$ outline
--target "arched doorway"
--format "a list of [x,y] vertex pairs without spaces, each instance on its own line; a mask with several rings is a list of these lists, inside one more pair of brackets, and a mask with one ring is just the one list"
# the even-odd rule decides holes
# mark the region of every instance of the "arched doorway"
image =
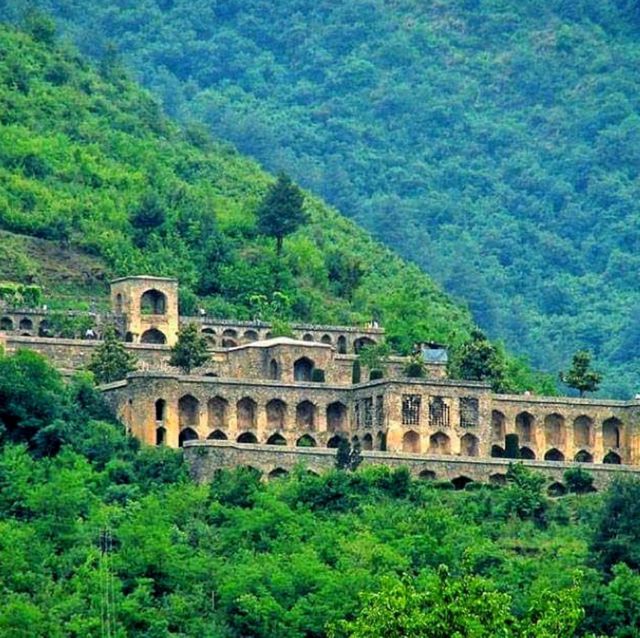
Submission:
[[521,442],[531,442],[532,440],[533,430],[535,419],[529,412],[522,412],[516,416],[516,432]]
[[429,443],[429,454],[448,455],[451,453],[450,446],[450,438],[445,433],[439,432],[430,436]]
[[286,425],[287,406],[285,402],[279,399],[271,399],[266,406],[268,429],[284,429]]
[[340,432],[346,430],[346,420],[347,410],[346,405],[340,402],[333,402],[327,406],[326,414],[327,420],[327,428],[329,432]]
[[199,424],[200,413],[200,405],[198,400],[191,395],[187,394],[180,398],[178,403],[179,419],[179,427],[181,428],[190,427],[197,428]]
[[301,382],[311,381],[314,367],[314,362],[306,357],[302,357],[294,362],[294,380],[297,381],[303,381]]
[[305,400],[297,405],[296,410],[296,424],[297,428],[312,431],[315,429],[315,415],[316,409],[314,404]]
[[461,451],[461,455],[474,457],[478,456],[479,450],[479,442],[477,437],[472,434],[468,433],[461,437],[460,442]]
[[403,452],[414,453],[420,453],[421,449],[420,440],[420,436],[416,431],[410,430],[403,435],[402,446]]
[[228,427],[228,401],[221,397],[217,396],[209,400],[208,405],[208,425],[211,430],[221,429],[223,430]]
[[305,434],[297,440],[296,445],[298,447],[316,447],[317,444],[314,438],[307,434]]
[[199,439],[197,432],[193,429],[188,427],[181,430],[179,436],[179,447],[183,447],[184,443],[188,441],[197,440]]
[[166,314],[167,304],[167,299],[163,292],[155,289],[149,289],[141,296],[140,303],[140,312],[144,315],[162,315]]
[[279,433],[275,433],[268,438],[266,442],[268,445],[272,445],[285,446],[287,445],[286,439]]
[[166,337],[163,332],[157,329],[153,328],[142,333],[140,340],[141,343],[161,345],[166,344]]
[[238,430],[254,429],[256,425],[256,417],[257,403],[247,396],[236,403]]

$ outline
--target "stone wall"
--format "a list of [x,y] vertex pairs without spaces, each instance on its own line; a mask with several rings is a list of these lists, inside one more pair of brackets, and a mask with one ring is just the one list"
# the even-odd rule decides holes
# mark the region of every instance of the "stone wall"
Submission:
[[[209,482],[218,469],[246,466],[258,469],[268,478],[284,475],[300,464],[318,475],[335,467],[335,450],[299,448],[282,448],[268,445],[240,444],[224,441],[193,441],[185,444],[184,453],[193,478],[200,482]],[[364,451],[362,465],[384,465],[391,468],[407,466],[415,478],[450,481],[457,487],[461,488],[471,481],[504,485],[510,461],[505,459],[492,459],[448,458],[426,455],[373,452]],[[548,480],[548,486],[552,493],[561,493],[565,487],[563,473],[570,467],[579,467],[578,463],[559,463],[539,461],[522,461],[525,465],[544,474]],[[597,489],[603,489],[614,477],[627,473],[637,474],[640,470],[619,466],[592,464],[588,468]]]

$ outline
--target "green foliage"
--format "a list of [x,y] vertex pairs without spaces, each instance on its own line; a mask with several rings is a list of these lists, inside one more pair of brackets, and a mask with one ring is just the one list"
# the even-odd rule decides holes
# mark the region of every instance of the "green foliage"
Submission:
[[365,367],[371,374],[376,373],[380,375],[373,375],[377,378],[382,378],[386,369],[391,351],[390,345],[386,342],[370,345],[368,345],[361,350],[358,356],[361,366]]
[[571,367],[567,373],[560,372],[560,380],[565,383],[570,387],[578,390],[581,397],[587,392],[596,392],[602,379],[602,374],[590,369],[591,363],[591,354],[587,351],[580,351],[574,354]]
[[32,285],[9,282],[0,282],[0,301],[5,302],[8,306],[16,308],[34,308],[41,305],[43,296],[41,287],[36,285]]
[[406,365],[404,369],[404,373],[407,377],[412,378],[424,378],[426,375],[426,369],[425,364],[422,358],[418,355],[412,357]]
[[508,485],[503,494],[503,511],[507,516],[514,515],[523,520],[531,520],[542,526],[545,522],[545,517],[548,506],[547,500],[543,493],[543,488],[546,481],[544,476],[525,467],[522,463],[510,464],[506,476]]
[[448,372],[450,377],[454,378],[478,381],[490,382],[494,391],[505,391],[505,383],[506,363],[502,352],[488,340],[484,333],[479,330],[473,330],[470,339],[454,349],[448,363]]
[[564,477],[564,481],[569,491],[578,494],[582,494],[591,492],[595,489],[593,485],[594,479],[592,475],[581,467],[567,469],[563,475]]
[[95,349],[88,364],[87,369],[94,374],[96,382],[100,384],[114,382],[125,378],[128,373],[134,371],[137,366],[137,361],[136,357],[125,349],[124,345],[118,338],[113,326],[107,326],[104,331],[102,341]]
[[177,341],[171,349],[169,364],[180,368],[184,374],[190,374],[193,369],[200,367],[206,363],[209,359],[207,339],[201,334],[197,324],[193,323],[189,323],[179,330]]
[[277,255],[281,254],[284,237],[293,233],[309,219],[304,207],[304,194],[291,180],[286,174],[280,173],[275,183],[268,190],[258,207],[257,213],[258,223],[258,231],[268,236],[275,238],[277,243]]

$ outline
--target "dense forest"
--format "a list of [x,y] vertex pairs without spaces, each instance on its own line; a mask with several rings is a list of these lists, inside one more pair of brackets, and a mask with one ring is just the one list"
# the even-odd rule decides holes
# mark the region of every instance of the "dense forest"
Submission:
[[640,481],[620,480],[604,493],[589,493],[589,475],[583,471],[565,479],[575,493],[550,499],[544,489],[545,479],[517,464],[510,469],[505,488],[469,484],[464,491],[454,491],[451,483],[412,479],[406,469],[365,468],[353,472],[337,469],[319,477],[301,468],[287,477],[264,482],[250,467],[221,472],[208,486],[190,482],[180,452],[162,447],[143,447],[110,418],[89,378],[79,375],[67,383],[38,355],[24,350],[12,356],[0,356],[0,634],[5,638],[181,638],[322,638],[451,638],[569,638],[593,635],[632,638],[640,625],[640,536],[635,518],[640,515]]
[[[364,324],[375,318],[385,326],[393,346],[406,353],[415,341],[432,339],[458,347],[468,339],[474,327],[468,311],[452,302],[422,271],[391,253],[352,223],[311,195],[304,196],[309,222],[285,239],[282,254],[278,254],[273,240],[258,233],[256,210],[273,179],[232,149],[214,141],[195,125],[182,130],[161,115],[157,102],[128,79],[116,63],[104,62],[97,71],[74,51],[56,47],[52,23],[37,15],[28,26],[31,35],[0,25],[0,231],[0,245],[8,257],[0,262],[0,279],[43,284],[51,308],[80,308],[107,302],[105,279],[108,275],[151,273],[179,277],[183,313],[194,313],[197,305],[205,307],[211,315],[231,318]],[[522,360],[507,357],[500,349],[507,368],[505,390],[553,391],[553,382],[531,372]],[[78,273],[59,272],[65,267]]]
[[[118,56],[153,90],[171,115],[205,121],[218,138],[229,140],[272,170],[284,169],[436,278],[450,292],[467,303],[480,325],[545,370],[558,370],[578,347],[591,348],[605,373],[604,393],[629,397],[639,388],[640,292],[636,284],[640,242],[639,216],[640,122],[639,116],[640,10],[633,0],[549,0],[444,0],[437,2],[365,0],[288,0],[276,3],[261,0],[152,0],[104,2],[68,0],[39,0],[30,3],[54,14],[63,30],[85,51],[103,60]],[[2,16],[20,21],[26,4],[21,0],[7,0]]]

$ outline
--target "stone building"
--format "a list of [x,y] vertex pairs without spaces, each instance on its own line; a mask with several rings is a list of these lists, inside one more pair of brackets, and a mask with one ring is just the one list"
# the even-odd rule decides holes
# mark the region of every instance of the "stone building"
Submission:
[[[140,369],[121,381],[102,387],[106,399],[134,435],[149,444],[177,447],[194,440],[210,446],[273,446],[282,446],[293,452],[298,448],[335,449],[342,438],[359,444],[366,453],[385,453],[395,458],[422,456],[441,459],[498,459],[516,455],[536,463],[567,462],[640,466],[640,402],[494,394],[486,384],[446,379],[446,352],[439,344],[422,344],[420,350],[427,369],[425,378],[408,378],[404,372],[408,359],[391,356],[382,379],[369,380],[369,370],[363,370],[360,381],[354,382],[354,364],[361,349],[384,340],[384,330],[378,327],[293,325],[294,338],[273,337],[269,323],[213,320],[205,316],[181,317],[178,313],[178,285],[175,279],[152,277],[125,277],[112,282],[110,314],[94,316],[97,335],[106,323],[113,323],[140,362]],[[63,372],[83,367],[99,341],[42,336],[41,325],[48,320],[46,311],[0,310],[0,337],[9,351],[27,347],[45,353]],[[210,343],[210,361],[186,377],[168,365],[169,347],[176,340],[179,326],[195,321]]]

